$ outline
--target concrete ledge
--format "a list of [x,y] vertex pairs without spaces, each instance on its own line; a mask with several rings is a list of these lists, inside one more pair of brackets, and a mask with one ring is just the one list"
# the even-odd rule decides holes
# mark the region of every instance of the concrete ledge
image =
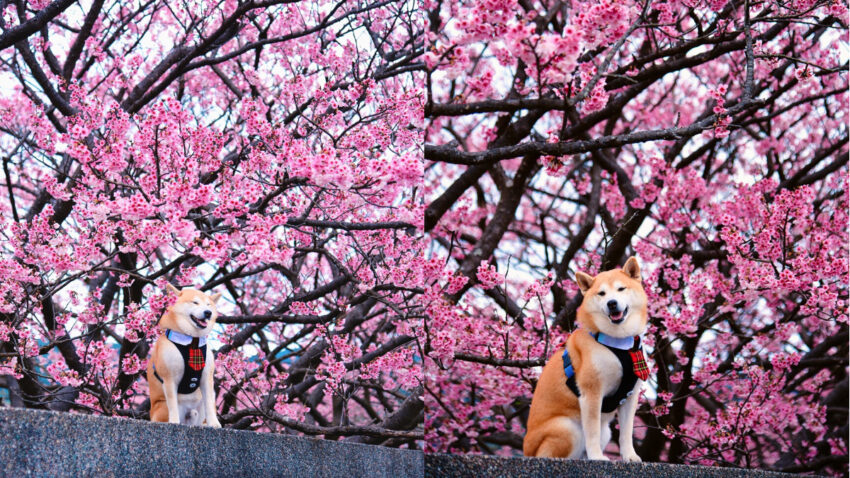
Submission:
[[507,458],[473,455],[426,454],[425,459],[425,477],[469,477],[514,478],[536,477],[545,478],[557,477],[562,478],[619,477],[696,478],[725,478],[729,477],[766,478],[792,477],[796,475],[757,470],[661,464],[663,463],[627,463],[615,461],[608,462],[535,458]]
[[422,452],[273,434],[145,422],[136,420],[64,413],[5,408],[0,410],[0,477],[43,476],[153,477],[158,476],[246,476],[254,478],[270,476],[332,477],[351,477],[366,476],[382,478],[422,477],[424,472]]

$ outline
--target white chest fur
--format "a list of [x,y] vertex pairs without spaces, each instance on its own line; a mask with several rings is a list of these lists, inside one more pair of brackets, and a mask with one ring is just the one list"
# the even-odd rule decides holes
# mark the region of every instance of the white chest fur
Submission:
[[599,379],[603,396],[609,395],[615,392],[619,386],[623,375],[622,365],[616,355],[603,345],[599,344],[595,344],[592,354],[593,358],[591,362]]

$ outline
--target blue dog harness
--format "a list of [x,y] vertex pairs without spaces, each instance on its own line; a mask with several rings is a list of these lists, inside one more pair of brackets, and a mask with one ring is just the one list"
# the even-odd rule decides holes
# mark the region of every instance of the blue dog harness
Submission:
[[[200,338],[187,335],[168,329],[165,331],[165,337],[173,343],[178,349],[183,357],[184,367],[184,372],[177,389],[178,394],[190,394],[197,390],[205,363],[206,351],[206,338]],[[155,365],[153,365],[153,371],[155,376],[159,381],[164,383],[163,380],[156,371]]]
[[[604,397],[602,403],[602,413],[610,413],[616,410],[633,392],[638,379],[647,380],[649,371],[642,352],[640,336],[620,338],[611,336],[601,333],[590,333],[598,342],[608,348],[617,358],[620,362],[623,373],[619,386],[612,394]],[[580,392],[576,382],[574,370],[566,346],[562,356],[567,387],[579,398]]]

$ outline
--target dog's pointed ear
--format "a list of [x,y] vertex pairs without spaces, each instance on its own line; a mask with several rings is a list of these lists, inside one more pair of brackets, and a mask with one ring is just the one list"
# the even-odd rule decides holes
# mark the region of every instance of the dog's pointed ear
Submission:
[[213,302],[213,303],[217,303],[220,298],[221,298],[222,294],[222,293],[219,292],[211,296],[210,297]]
[[623,268],[623,272],[631,278],[641,282],[640,267],[636,258],[637,257],[631,256],[626,262]]
[[587,292],[587,291],[591,286],[593,282],[594,278],[582,272],[577,271],[575,275],[577,283],[580,289],[583,294]]
[[171,283],[167,283],[166,286],[166,290],[168,294],[172,294],[179,295],[181,291],[173,285]]

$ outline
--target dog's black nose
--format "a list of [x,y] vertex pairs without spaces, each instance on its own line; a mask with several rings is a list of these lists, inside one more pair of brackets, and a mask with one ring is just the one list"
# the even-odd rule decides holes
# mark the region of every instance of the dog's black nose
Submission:
[[613,311],[617,310],[618,306],[618,304],[616,300],[609,300],[607,303],[608,308]]
[[212,313],[210,310],[208,310],[204,311],[204,315],[203,313],[205,319],[209,319],[211,317]]

